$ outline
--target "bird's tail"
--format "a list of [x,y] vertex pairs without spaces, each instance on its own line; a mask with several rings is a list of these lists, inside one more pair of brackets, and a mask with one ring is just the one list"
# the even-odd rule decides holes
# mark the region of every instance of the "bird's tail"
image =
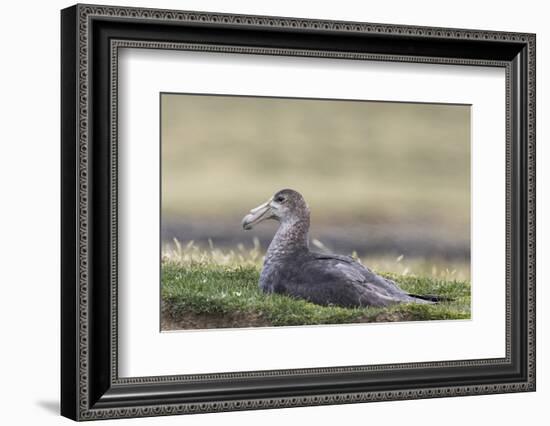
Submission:
[[450,297],[437,295],[427,294],[426,295],[408,294],[410,296],[415,298],[432,302],[436,303],[445,302],[450,302],[454,301],[454,299]]

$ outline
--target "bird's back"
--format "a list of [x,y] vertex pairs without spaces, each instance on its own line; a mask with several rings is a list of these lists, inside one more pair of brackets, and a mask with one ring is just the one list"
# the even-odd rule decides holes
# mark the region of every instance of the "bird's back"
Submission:
[[430,303],[412,297],[402,290],[392,281],[378,275],[348,256],[343,256],[310,252],[298,258],[294,258],[286,264],[273,269],[273,291],[305,299],[320,305],[335,305],[347,307],[372,306],[383,307],[398,303],[409,302]]

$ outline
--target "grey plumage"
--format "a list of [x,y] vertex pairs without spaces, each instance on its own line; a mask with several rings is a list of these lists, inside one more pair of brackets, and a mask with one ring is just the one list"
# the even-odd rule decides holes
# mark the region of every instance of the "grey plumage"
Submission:
[[404,291],[393,281],[378,275],[365,266],[348,256],[318,253],[310,251],[308,234],[310,223],[310,211],[301,194],[291,189],[285,189],[278,192],[267,202],[252,210],[243,220],[243,229],[250,229],[256,224],[267,219],[273,219],[281,222],[267,251],[258,286],[266,293],[278,293],[304,299],[320,305],[335,305],[347,307],[372,306],[383,307],[399,303],[434,303],[430,300],[425,300],[420,296],[413,296]]

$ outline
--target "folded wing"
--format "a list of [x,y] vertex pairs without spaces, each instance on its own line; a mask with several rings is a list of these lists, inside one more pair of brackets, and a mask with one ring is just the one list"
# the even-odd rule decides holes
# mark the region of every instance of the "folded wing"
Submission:
[[292,285],[287,286],[286,291],[290,295],[306,299],[314,303],[324,305],[336,305],[349,307],[370,306],[383,307],[398,303],[432,303],[425,300],[413,297],[398,287],[395,282],[380,276],[348,256],[315,253],[311,253],[294,277]]

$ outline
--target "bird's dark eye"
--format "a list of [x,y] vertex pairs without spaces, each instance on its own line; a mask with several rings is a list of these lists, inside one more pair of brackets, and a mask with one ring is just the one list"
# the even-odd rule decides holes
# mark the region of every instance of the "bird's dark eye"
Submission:
[[275,201],[279,203],[283,203],[285,201],[285,197],[284,197],[280,195],[276,197],[275,200]]

